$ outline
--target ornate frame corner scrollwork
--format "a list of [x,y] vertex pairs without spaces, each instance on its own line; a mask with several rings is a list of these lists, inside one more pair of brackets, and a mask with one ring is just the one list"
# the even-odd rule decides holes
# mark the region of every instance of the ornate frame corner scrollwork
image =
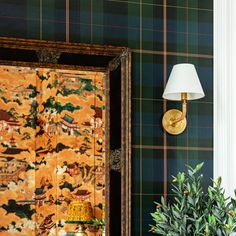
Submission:
[[130,53],[130,49],[128,48],[123,48],[122,52],[121,54],[117,56],[109,62],[109,66],[108,66],[110,71],[113,71],[117,69],[120,64],[121,66],[122,60],[127,60],[127,57],[128,59]]
[[121,170],[123,166],[123,162],[121,160],[121,149],[114,149],[116,150],[111,150],[110,153],[110,166],[111,170],[119,172],[121,172]]
[[43,50],[37,50],[36,52],[38,59],[40,63],[48,63],[57,64],[59,59],[61,55],[61,52],[53,50],[41,49]]

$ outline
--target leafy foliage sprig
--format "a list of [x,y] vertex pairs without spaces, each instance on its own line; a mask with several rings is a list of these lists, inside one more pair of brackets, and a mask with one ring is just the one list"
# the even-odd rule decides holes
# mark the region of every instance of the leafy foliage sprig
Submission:
[[209,186],[207,192],[204,192],[202,185],[203,175],[199,173],[204,163],[200,163],[194,168],[187,166],[187,173],[180,172],[175,176],[173,176],[173,188],[172,190],[175,196],[173,202],[165,204],[163,196],[160,203],[156,203],[156,211],[150,214],[155,222],[155,225],[151,225],[151,232],[161,235],[170,236],[224,236],[235,235],[232,233],[236,233],[236,200],[233,198],[226,198],[225,193],[221,185],[221,178],[216,179],[213,186]]

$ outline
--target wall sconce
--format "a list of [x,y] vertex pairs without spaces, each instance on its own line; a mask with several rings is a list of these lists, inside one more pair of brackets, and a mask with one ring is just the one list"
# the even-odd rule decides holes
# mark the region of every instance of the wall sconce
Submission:
[[176,135],[181,134],[185,130],[187,123],[186,117],[187,109],[187,100],[192,100],[199,99],[205,96],[198,76],[194,64],[183,63],[174,65],[167,83],[162,97],[168,100],[182,101],[182,112],[176,109],[172,109],[167,111],[164,115],[162,120],[162,124],[164,128],[169,134]]

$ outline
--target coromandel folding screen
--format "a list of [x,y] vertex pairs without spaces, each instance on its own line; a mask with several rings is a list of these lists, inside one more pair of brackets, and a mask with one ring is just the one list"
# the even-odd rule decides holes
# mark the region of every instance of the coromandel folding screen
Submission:
[[[104,132],[105,122],[105,109],[104,80],[105,74],[101,72],[39,68],[8,66],[0,66],[0,181],[0,198],[1,202],[0,215],[1,235],[62,235],[66,232],[74,230],[76,226],[64,223],[68,220],[79,219],[86,221],[96,218],[100,220],[104,219],[105,185],[105,136]],[[87,203],[79,206],[80,202]]]

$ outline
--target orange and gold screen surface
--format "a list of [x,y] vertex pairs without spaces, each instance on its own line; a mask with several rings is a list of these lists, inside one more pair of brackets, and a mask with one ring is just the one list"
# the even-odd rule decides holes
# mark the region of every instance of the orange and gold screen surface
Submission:
[[85,203],[91,207],[91,213],[84,217],[103,219],[104,215],[103,209],[105,198],[105,101],[104,85],[105,74],[101,72],[39,68],[8,66],[0,66],[0,203],[0,235],[55,235],[63,235],[67,232],[74,231],[76,226],[64,223],[68,219],[84,216],[74,214],[68,209],[74,204]]

